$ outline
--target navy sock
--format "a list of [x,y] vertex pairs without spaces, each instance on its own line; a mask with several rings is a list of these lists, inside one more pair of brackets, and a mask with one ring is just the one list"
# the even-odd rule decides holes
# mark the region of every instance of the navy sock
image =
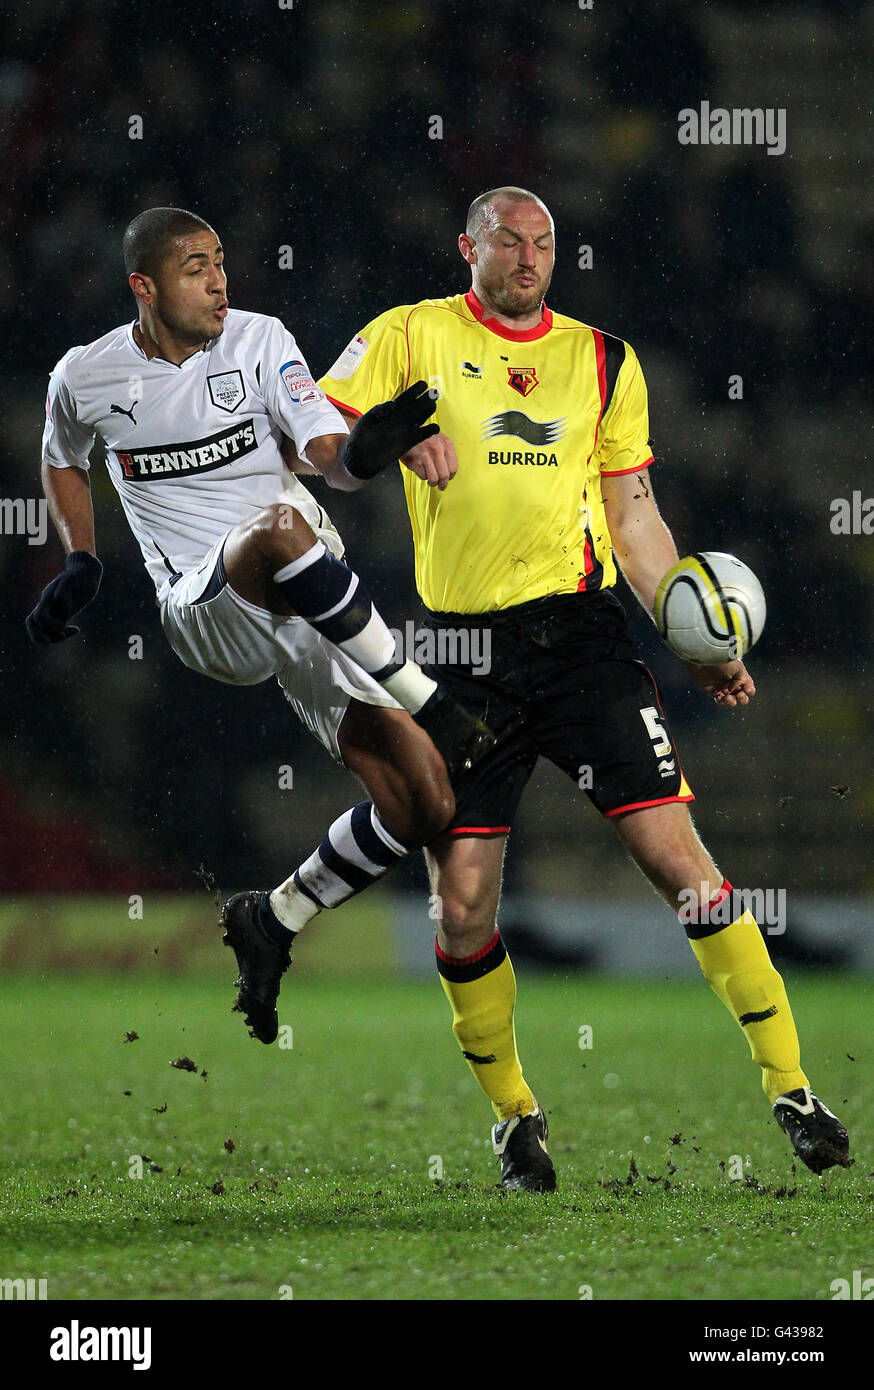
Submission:
[[435,692],[436,684],[414,661],[401,659],[396,652],[395,637],[373,605],[365,585],[354,572],[328,552],[322,541],[317,541],[305,554],[284,566],[273,575],[273,580],[286,596],[293,611],[373,678],[408,712],[415,715]]
[[293,609],[327,639],[347,651],[361,665],[379,681],[397,672],[405,665],[395,657],[393,638],[374,610],[370,596],[359,576],[328,552],[322,542],[318,542],[305,555],[285,566],[274,575],[274,582],[283,590]]

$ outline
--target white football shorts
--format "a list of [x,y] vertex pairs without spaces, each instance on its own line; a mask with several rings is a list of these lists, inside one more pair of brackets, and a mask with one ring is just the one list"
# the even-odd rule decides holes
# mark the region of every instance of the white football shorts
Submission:
[[[402,707],[366,672],[326,640],[301,617],[283,617],[257,607],[237,594],[227,581],[220,559],[226,536],[216,542],[197,568],[162,586],[158,599],[163,630],[176,655],[192,670],[228,684],[249,685],[260,683],[275,675],[285,695],[304,725],[342,765],[337,738],[340,723],[351,698],[373,705],[396,709]],[[338,551],[337,531],[312,528],[333,554]]]

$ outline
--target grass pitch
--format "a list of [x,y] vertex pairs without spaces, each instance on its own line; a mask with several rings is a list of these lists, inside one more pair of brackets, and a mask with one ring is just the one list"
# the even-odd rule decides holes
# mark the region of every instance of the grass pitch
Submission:
[[[560,1191],[549,1197],[502,1193],[489,1143],[491,1114],[453,1040],[448,1007],[437,982],[286,977],[279,1011],[286,1048],[250,1041],[232,1003],[232,960],[225,980],[14,976],[0,1002],[5,1102],[0,1147],[0,1276],[47,1278],[49,1299],[503,1299],[594,1300],[829,1299],[832,1279],[874,1275],[874,1231],[870,1025],[873,982],[852,978],[798,976],[789,986],[813,1085],[850,1128],[856,1166],[817,1177],[794,1164],[788,1143],[772,1119],[743,1038],[704,984],[620,982],[582,976],[520,978],[517,1030],[526,1075],[548,1113]],[[580,1049],[582,1025],[592,1028],[592,1048]],[[169,1065],[187,1057],[195,1071]]]

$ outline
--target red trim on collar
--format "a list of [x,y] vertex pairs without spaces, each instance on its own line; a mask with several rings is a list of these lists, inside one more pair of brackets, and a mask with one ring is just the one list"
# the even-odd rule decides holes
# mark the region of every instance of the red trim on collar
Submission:
[[529,330],[519,331],[508,328],[493,318],[484,318],[484,309],[471,287],[465,296],[465,300],[474,317],[487,329],[500,337],[513,342],[526,342],[538,339],[544,336],[552,329],[553,315],[544,302],[542,308],[542,318],[541,323]]

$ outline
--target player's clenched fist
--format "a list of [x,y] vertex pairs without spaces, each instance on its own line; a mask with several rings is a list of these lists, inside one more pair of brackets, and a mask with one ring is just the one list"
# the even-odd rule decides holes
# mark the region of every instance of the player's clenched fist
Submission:
[[410,386],[395,399],[374,406],[361,417],[345,442],[342,455],[347,470],[354,478],[370,479],[417,445],[440,431],[437,424],[425,425],[426,421],[436,408],[437,393],[428,389],[426,381],[418,381]]
[[96,596],[100,584],[103,568],[98,558],[86,551],[74,551],[67,556],[64,570],[45,587],[36,606],[25,620],[29,637],[37,646],[58,643],[77,634],[80,630],[68,621]]
[[442,491],[458,471],[458,460],[454,444],[447,435],[440,433],[418,445],[401,457],[401,462],[413,472],[416,476]]

